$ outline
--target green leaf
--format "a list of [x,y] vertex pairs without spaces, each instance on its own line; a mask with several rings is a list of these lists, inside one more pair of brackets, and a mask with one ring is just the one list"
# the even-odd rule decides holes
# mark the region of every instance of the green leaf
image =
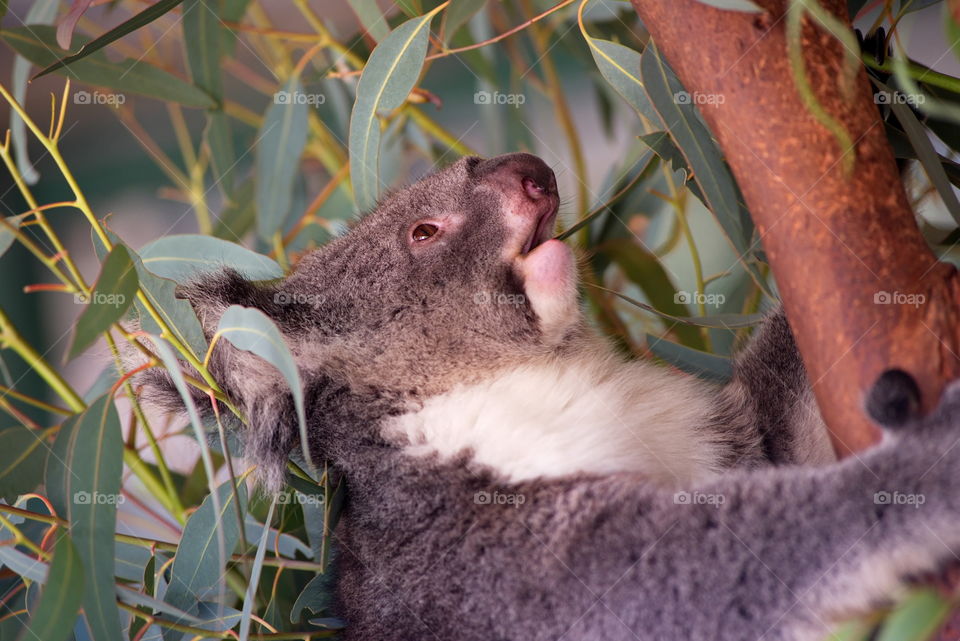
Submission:
[[400,25],[373,50],[365,66],[359,82],[350,121],[349,146],[350,170],[357,208],[366,212],[375,206],[380,192],[379,158],[380,154],[380,126],[377,111],[390,111],[401,106],[413,88],[421,72],[427,50],[429,27],[434,12],[407,21]]
[[136,295],[138,287],[137,273],[128,251],[122,244],[117,244],[103,262],[100,274],[88,300],[78,295],[74,299],[86,306],[75,325],[68,353],[69,358],[74,358],[92,345],[102,333],[108,330],[112,324],[120,320],[132,304]]
[[290,623],[299,623],[304,609],[308,610],[314,615],[318,614],[329,607],[331,603],[330,592],[330,577],[322,574],[318,574],[308,582],[295,601],[290,612]]
[[[128,252],[136,268],[140,290],[152,304],[158,313],[170,327],[174,335],[200,360],[206,352],[207,344],[202,327],[190,303],[176,297],[177,282],[159,277],[146,269],[139,255],[128,247]],[[138,300],[136,305],[141,321],[141,328],[149,333],[160,334],[160,328]],[[98,238],[94,235],[94,247],[98,256],[103,257],[105,250]],[[121,242],[112,232],[107,232],[114,244]]]
[[291,76],[280,92],[274,94],[274,99],[267,111],[258,138],[256,149],[256,169],[257,173],[255,199],[257,211],[257,234],[263,239],[269,241],[282,226],[291,207],[293,196],[293,189],[300,157],[308,136],[308,106],[305,101],[297,99],[303,93],[299,78]]
[[245,181],[232,192],[228,194],[229,201],[221,212],[212,233],[215,237],[235,242],[240,240],[253,228],[256,217],[256,212],[254,204],[254,181]]
[[922,641],[932,638],[951,611],[951,603],[939,595],[935,589],[927,588],[917,590],[897,607],[889,616],[883,626],[876,641]]
[[233,305],[228,308],[221,317],[216,334],[231,342],[236,348],[253,353],[277,368],[286,381],[292,392],[298,420],[304,457],[306,461],[312,461],[308,443],[302,385],[296,363],[280,332],[272,321],[262,312],[256,309]]
[[245,483],[239,483],[234,493],[232,482],[228,480],[216,489],[216,501],[213,495],[209,495],[187,521],[172,566],[170,580],[164,600],[174,607],[190,611],[205,594],[222,583],[226,564],[240,538],[240,530],[236,515],[235,495],[239,498],[241,511],[246,511],[247,492]]
[[235,184],[235,170],[237,162],[230,124],[226,114],[221,111],[207,111],[207,125],[204,130],[203,137],[210,150],[211,158],[214,174],[222,191],[228,194],[233,192]]
[[719,382],[726,382],[732,376],[732,364],[728,358],[697,350],[662,339],[647,333],[646,338],[648,346],[652,353],[666,362],[675,366],[679,369],[707,380]]
[[351,7],[359,19],[364,29],[375,41],[380,42],[384,40],[390,33],[390,29],[385,17],[379,8],[376,0],[348,0]]
[[641,76],[641,54],[628,47],[606,40],[591,37],[583,32],[597,67],[601,74],[615,91],[640,115],[653,123],[658,122],[658,117],[643,87]]
[[114,575],[114,538],[117,506],[124,498],[120,495],[123,445],[119,418],[111,398],[108,394],[100,398],[81,414],[68,420],[61,428],[48,461],[47,478],[48,493],[63,505],[54,505],[70,523],[70,534],[85,568],[86,584],[84,589],[83,610],[93,638],[104,641],[123,639],[120,629],[120,614],[116,602]]
[[234,243],[204,235],[194,234],[164,236],[149,243],[139,250],[144,267],[156,275],[181,283],[187,282],[204,273],[216,272],[224,268],[234,269],[249,280],[268,280],[283,277],[283,271],[277,263],[271,259]]
[[148,8],[130,18],[113,29],[81,47],[76,54],[66,56],[49,65],[36,75],[34,79],[73,63],[90,55],[127,34],[157,19],[179,5],[184,0],[160,0]]
[[763,9],[750,0],[697,0],[701,3],[721,9],[728,10],[746,12],[763,12]]
[[680,100],[678,96],[687,95],[682,85],[660,56],[656,48],[651,46],[643,53],[641,66],[645,89],[653,104],[691,168],[709,207],[730,239],[739,256],[744,256],[748,253],[752,232],[752,225],[745,207],[741,203],[736,184],[710,132],[701,122],[694,106],[688,101]]
[[472,18],[476,14],[486,6],[487,0],[452,0],[445,10],[443,18],[443,25],[444,43],[448,44],[456,32]]
[[41,594],[39,604],[31,617],[30,624],[22,638],[29,639],[41,639],[45,641],[62,641],[70,635],[84,594],[84,568],[79,555],[69,536],[63,535],[57,541],[45,588]]
[[[960,225],[960,204],[937,153],[929,137],[927,130],[919,121],[910,107],[895,99],[890,101],[889,105],[897,119],[900,123],[929,179],[936,189],[949,213],[956,223]],[[886,92],[887,96],[895,97],[899,95],[890,87],[875,79],[873,83]]]
[[[169,73],[140,60],[126,59],[119,62],[110,62],[102,52],[96,52],[65,68],[58,69],[58,73],[88,84],[112,89],[121,92],[141,95],[194,107],[211,107],[216,104],[208,94]],[[54,63],[68,53],[59,48],[55,40],[55,28],[45,25],[30,25],[25,27],[1,30],[0,37],[15,51],[33,63],[41,66]]]
[[219,8],[219,4],[200,0],[186,0],[183,9],[183,36],[187,54],[187,60],[194,84],[212,97],[217,103],[215,110],[207,111],[207,123],[202,137],[210,150],[213,170],[218,182],[226,194],[232,192],[234,180],[233,170],[236,163],[236,158],[229,120],[221,109],[223,96],[221,62],[225,30],[214,8]]
[[204,90],[218,103],[222,100],[222,75],[220,69],[220,39],[221,23],[212,6],[216,6],[216,3],[208,3],[201,0],[186,0],[182,9],[182,23],[184,44],[187,52],[187,60],[193,82],[197,86]]
[[685,186],[702,202],[706,205],[706,200],[697,183],[692,178],[692,173],[682,153],[667,132],[661,131],[639,136],[640,140],[650,147],[662,160],[669,163],[673,171],[684,171]]
[[[610,240],[596,249],[607,254],[618,265],[629,280],[641,288],[654,309],[666,316],[678,317],[685,316],[687,311],[684,305],[677,302],[677,290],[657,257],[629,238]],[[685,345],[698,349],[706,349],[702,333],[696,327],[689,325],[675,324],[671,328]]]
[[[258,587],[270,531],[269,527],[264,527],[263,531],[258,544],[253,564],[251,568],[247,589],[244,599],[239,631],[239,641],[248,641],[250,632],[252,611]],[[265,520],[265,524],[270,525],[277,502],[277,495],[275,495],[270,504]]]
[[20,494],[32,491],[43,481],[43,463],[49,447],[44,441],[45,434],[23,426],[14,426],[0,430],[0,497],[12,504]]
[[144,568],[154,557],[150,548],[121,541],[116,541],[114,547],[115,552],[114,559],[114,573],[117,578],[136,583],[140,582],[144,576]]

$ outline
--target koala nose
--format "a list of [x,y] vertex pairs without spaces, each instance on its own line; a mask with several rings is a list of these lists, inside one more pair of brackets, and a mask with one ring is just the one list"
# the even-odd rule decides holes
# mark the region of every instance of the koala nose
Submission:
[[489,182],[507,190],[518,189],[531,200],[538,201],[546,197],[557,195],[557,185],[554,173],[546,163],[536,156],[525,153],[514,153],[495,157],[479,163],[475,168],[475,175],[484,182]]

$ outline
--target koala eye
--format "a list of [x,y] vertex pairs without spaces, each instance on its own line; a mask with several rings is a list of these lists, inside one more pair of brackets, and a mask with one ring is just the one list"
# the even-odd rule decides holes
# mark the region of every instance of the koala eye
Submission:
[[428,223],[421,223],[414,228],[411,235],[412,239],[418,242],[426,240],[434,236],[439,230],[438,226]]

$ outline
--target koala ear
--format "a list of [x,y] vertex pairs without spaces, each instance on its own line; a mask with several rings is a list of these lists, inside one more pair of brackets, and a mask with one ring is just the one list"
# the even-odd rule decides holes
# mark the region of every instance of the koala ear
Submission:
[[920,390],[914,378],[908,373],[899,369],[890,369],[881,374],[868,393],[865,404],[865,408],[871,419],[881,426],[887,428],[899,428],[916,419],[920,418],[921,396]]

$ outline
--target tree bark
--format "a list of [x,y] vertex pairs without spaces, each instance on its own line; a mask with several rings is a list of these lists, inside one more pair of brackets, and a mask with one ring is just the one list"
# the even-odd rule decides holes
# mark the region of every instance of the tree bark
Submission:
[[[802,40],[807,76],[819,103],[847,130],[854,145],[846,150],[810,113],[796,87],[787,53],[785,0],[754,0],[766,10],[762,14],[720,10],[694,0],[631,0],[654,41],[690,93],[723,96],[699,107],[731,166],[758,229],[823,414],[832,434],[835,448],[842,457],[876,442],[879,433],[863,412],[863,394],[884,370],[897,366],[913,375],[921,387],[925,412],[935,406],[945,381],[960,377],[960,312],[956,306],[960,289],[955,268],[937,261],[918,230],[864,69],[859,72],[852,97],[840,91],[844,47],[831,36],[805,19]],[[845,0],[825,0],[822,4],[849,25]],[[851,153],[856,160],[852,174],[844,172],[842,160]]]

